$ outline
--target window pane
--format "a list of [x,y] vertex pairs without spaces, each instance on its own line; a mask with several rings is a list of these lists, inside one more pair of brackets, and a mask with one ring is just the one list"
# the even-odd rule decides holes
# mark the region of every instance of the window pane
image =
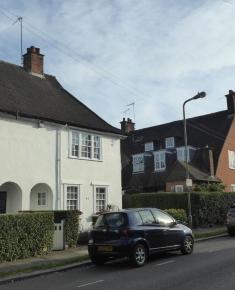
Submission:
[[170,224],[172,224],[173,220],[174,221],[170,216],[163,212],[159,210],[152,210],[154,216],[157,221],[160,225],[166,226]]
[[150,224],[155,223],[154,217],[153,216],[151,212],[149,211],[151,210],[142,210],[144,211],[139,211],[139,213],[142,219],[144,224]]

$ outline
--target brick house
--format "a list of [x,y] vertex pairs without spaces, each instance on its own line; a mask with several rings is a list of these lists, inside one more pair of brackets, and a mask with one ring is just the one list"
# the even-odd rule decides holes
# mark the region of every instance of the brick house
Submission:
[[[122,155],[122,185],[124,191],[171,191],[180,192],[185,190],[186,170],[184,141],[183,124],[182,120],[172,122],[152,127],[135,130],[133,121],[129,119],[123,119],[121,126],[123,132],[127,135],[126,139],[121,141]],[[235,111],[235,93],[231,89],[226,96],[227,102],[227,110],[217,112],[187,119],[188,150],[189,162],[189,175],[193,182],[193,186],[203,183],[216,183],[221,182],[226,186],[225,191],[235,191],[235,123],[234,119]]]
[[24,63],[23,67],[0,61],[0,160],[1,167],[0,182],[0,213],[15,213],[22,210],[72,210],[77,209],[83,212],[82,218],[84,226],[89,225],[91,214],[106,208],[108,204],[121,208],[122,204],[120,143],[121,131],[106,122],[63,88],[55,77],[44,73],[43,66],[43,56],[38,48],[30,47],[24,56]]

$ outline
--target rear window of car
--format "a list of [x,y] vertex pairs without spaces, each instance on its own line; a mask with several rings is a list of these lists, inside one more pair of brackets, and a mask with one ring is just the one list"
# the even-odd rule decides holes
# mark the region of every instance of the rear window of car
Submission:
[[100,215],[98,218],[94,226],[94,228],[104,227],[106,226],[112,228],[118,228],[122,227],[126,225],[126,217],[124,213],[108,213],[110,214]]

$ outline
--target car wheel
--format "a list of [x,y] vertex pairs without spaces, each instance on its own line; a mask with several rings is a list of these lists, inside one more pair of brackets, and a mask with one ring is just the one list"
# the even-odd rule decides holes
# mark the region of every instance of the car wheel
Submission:
[[194,241],[192,237],[190,236],[186,236],[183,241],[181,249],[182,254],[191,254],[193,251]]
[[145,263],[147,259],[147,252],[146,247],[142,244],[137,244],[134,248],[130,258],[131,261],[133,266],[139,267],[144,266]]
[[103,258],[105,257],[100,257],[94,256],[96,257],[90,257],[91,261],[96,265],[104,265],[107,260],[108,259]]

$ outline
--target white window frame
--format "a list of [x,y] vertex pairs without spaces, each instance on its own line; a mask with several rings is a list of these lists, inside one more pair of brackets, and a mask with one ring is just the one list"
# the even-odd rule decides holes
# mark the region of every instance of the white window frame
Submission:
[[146,142],[145,145],[145,152],[149,151],[153,151],[154,150],[154,146],[153,142]]
[[231,187],[231,192],[235,192],[235,184],[231,184],[230,189]]
[[[41,207],[46,206],[47,206],[47,193],[45,192],[38,192],[37,195],[37,206]],[[44,195],[46,196],[41,196]],[[42,202],[43,201],[45,202]]]
[[229,150],[228,149],[228,154],[229,168],[231,169],[235,169],[235,151]]
[[[133,169],[133,173],[137,173],[144,172],[144,154],[136,154],[132,155],[132,161]],[[141,158],[142,160],[142,162],[136,163],[136,160]]]
[[93,199],[94,200],[93,207],[93,212],[96,213],[101,211],[99,209],[97,212],[97,194],[103,194],[101,193],[97,193],[97,189],[104,188],[105,190],[105,201],[104,210],[108,209],[107,208],[108,202],[108,198],[109,194],[108,187],[107,185],[96,185],[94,186]]
[[[80,185],[74,184],[65,184],[64,189],[64,198],[65,210],[80,210],[81,205],[80,200]],[[71,187],[76,188],[77,190],[77,199],[68,199],[68,188],[70,188]],[[68,208],[68,200],[75,200],[77,201],[76,205],[76,209],[74,209]]]
[[[94,134],[86,132],[73,130],[69,130],[69,157],[75,159],[91,160],[98,161],[102,161],[102,139],[101,135],[97,134]],[[85,147],[87,148],[83,142],[84,141],[84,137],[88,137],[86,136],[91,136],[90,145],[91,155],[84,156],[84,153],[89,151],[84,150],[84,146]],[[73,153],[76,151],[73,147],[73,146],[77,146],[77,150],[78,150],[77,154]],[[98,150],[99,150],[99,158],[97,158],[97,153],[94,152]],[[74,142],[74,141],[77,137],[78,143]],[[96,142],[95,138],[98,138],[99,142]],[[96,145],[99,143],[99,146]],[[73,136],[77,136],[76,138]]]
[[[158,150],[160,151],[155,151],[154,154],[154,167],[156,172],[160,171],[164,171],[166,168],[166,151],[164,150]],[[161,166],[156,166],[158,161],[158,165],[159,165]],[[160,158],[159,159],[159,160],[156,159]]]
[[173,137],[168,137],[166,138],[165,139],[165,148],[174,148],[175,146],[175,138]]
[[182,185],[175,185],[175,192],[178,193],[184,192],[184,186]]
[[[186,162],[186,159],[185,148],[183,145],[182,147],[178,147],[176,148],[177,154],[177,160],[179,161]],[[188,162],[192,161],[191,160],[190,155],[190,150],[195,150],[195,148],[191,146],[187,146]],[[179,152],[182,152],[180,153],[183,157],[183,159],[180,159],[179,156]]]

